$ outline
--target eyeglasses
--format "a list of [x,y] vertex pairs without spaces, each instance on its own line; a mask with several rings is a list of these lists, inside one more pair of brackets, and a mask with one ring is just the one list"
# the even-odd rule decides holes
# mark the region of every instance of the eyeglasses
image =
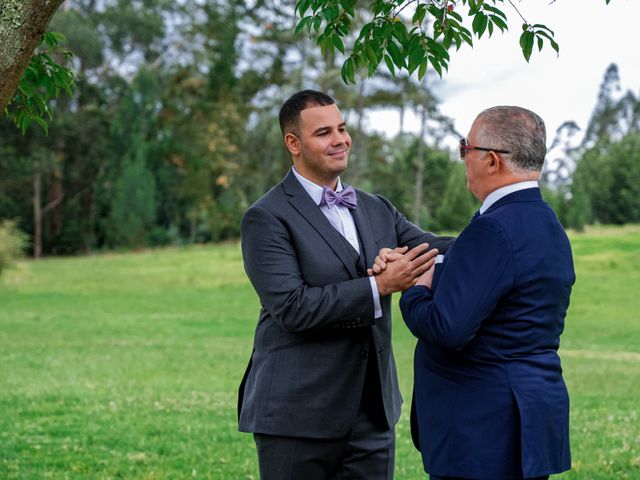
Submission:
[[490,148],[481,147],[468,145],[466,138],[461,138],[459,142],[459,146],[460,158],[464,158],[467,150],[493,151],[497,153],[509,154],[509,151]]

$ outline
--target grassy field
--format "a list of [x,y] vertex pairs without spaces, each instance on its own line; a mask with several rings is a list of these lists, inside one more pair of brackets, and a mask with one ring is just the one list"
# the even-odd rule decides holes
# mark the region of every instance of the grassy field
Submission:
[[[250,436],[236,432],[236,391],[250,353],[258,306],[257,298],[243,272],[239,246],[230,245],[23,262],[0,278],[0,479],[105,479],[109,478],[144,479],[208,478],[217,479],[257,479],[255,446]],[[573,471],[553,478],[570,479],[640,479],[640,261],[640,226],[599,228],[571,236],[578,275],[562,341],[561,356],[571,396]],[[396,479],[424,479],[420,459],[410,444],[407,404],[398,428]],[[403,394],[410,399],[413,340],[396,311],[394,341]]]

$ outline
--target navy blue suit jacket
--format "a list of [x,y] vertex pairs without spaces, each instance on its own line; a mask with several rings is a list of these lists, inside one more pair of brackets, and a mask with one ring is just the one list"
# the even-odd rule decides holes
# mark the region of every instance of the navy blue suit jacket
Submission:
[[537,477],[570,469],[569,420],[569,400],[557,351],[575,275],[569,240],[551,208],[543,201],[538,188],[514,192],[502,198],[467,226],[455,242],[436,271],[432,289],[420,286],[409,288],[402,296],[400,304],[406,325],[418,339],[414,363],[414,390],[419,444],[426,471],[434,475],[483,479]]

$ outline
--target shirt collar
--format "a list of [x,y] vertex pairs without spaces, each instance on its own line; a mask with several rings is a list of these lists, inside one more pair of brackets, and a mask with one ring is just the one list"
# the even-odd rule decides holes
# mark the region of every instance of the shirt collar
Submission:
[[485,199],[479,211],[481,215],[492,206],[496,202],[507,195],[522,190],[532,188],[539,188],[538,181],[524,181],[502,187],[490,193]]
[[[304,189],[310,196],[316,205],[320,205],[322,199],[323,191],[323,187],[318,185],[299,174],[295,168],[296,167],[292,167],[292,171]],[[340,192],[343,188],[340,178],[338,178],[336,192]]]

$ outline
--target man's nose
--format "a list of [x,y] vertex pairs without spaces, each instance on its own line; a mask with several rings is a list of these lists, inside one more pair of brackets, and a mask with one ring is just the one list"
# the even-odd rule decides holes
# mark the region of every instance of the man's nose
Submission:
[[332,144],[334,145],[338,145],[347,144],[350,138],[348,134],[349,133],[337,131],[332,136]]

